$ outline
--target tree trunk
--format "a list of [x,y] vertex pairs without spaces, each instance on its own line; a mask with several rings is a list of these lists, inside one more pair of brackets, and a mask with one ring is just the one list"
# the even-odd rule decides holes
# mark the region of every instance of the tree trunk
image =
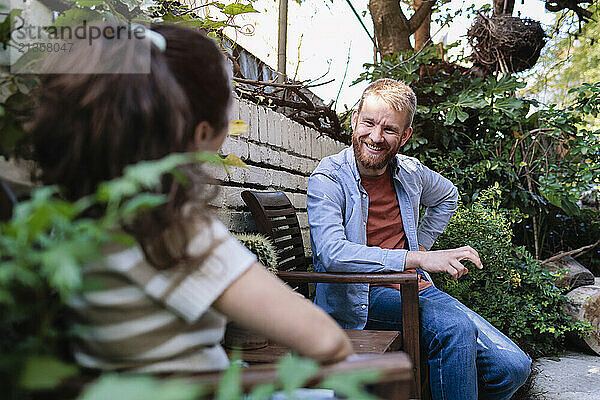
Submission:
[[[422,49],[426,45],[430,39],[430,35],[431,17],[432,12],[430,10],[429,12],[415,33],[415,49],[418,50]],[[423,5],[423,0],[414,0],[414,8],[417,9]]]
[[567,256],[555,261],[546,263],[545,266],[552,271],[563,271],[564,275],[555,282],[556,286],[562,288],[567,288],[571,290],[581,286],[590,285],[594,285],[594,276],[590,271],[570,256]]
[[398,1],[390,0],[370,0],[368,6],[372,18],[379,51],[381,55],[387,55],[396,52],[411,50],[412,46],[410,42],[410,31],[408,22],[401,9]]
[[495,0],[493,1],[494,5],[494,10],[493,14],[496,15],[512,15],[514,8],[515,0]]
[[[430,24],[431,14],[431,9],[437,0],[415,0],[420,2],[420,6],[415,6],[415,11],[410,20],[406,18],[402,11],[398,0],[369,0],[368,7],[373,21],[375,33],[377,39],[379,54],[386,55],[396,52],[401,52],[413,49],[410,40],[410,36],[417,31],[422,24],[426,21]],[[429,28],[427,28],[427,35],[429,35]]]
[[564,308],[565,313],[579,321],[586,321],[590,323],[594,331],[583,338],[583,343],[580,339],[576,339],[578,344],[593,351],[600,356],[600,286],[595,286],[589,285],[577,288],[566,294],[570,302]]

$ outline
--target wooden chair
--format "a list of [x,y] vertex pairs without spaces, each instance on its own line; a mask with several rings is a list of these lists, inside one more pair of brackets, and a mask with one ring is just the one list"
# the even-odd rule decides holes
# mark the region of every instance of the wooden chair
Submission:
[[399,283],[401,288],[402,308],[402,333],[403,349],[409,356],[413,364],[414,375],[412,391],[412,398],[420,398],[421,392],[421,384],[419,336],[418,289],[416,273],[406,274],[392,273],[388,274],[368,273],[363,274],[345,273],[327,273],[307,272],[308,267],[311,263],[311,259],[305,256],[304,245],[299,223],[295,210],[287,196],[282,192],[262,192],[246,190],[241,193],[242,198],[249,208],[255,220],[258,232],[266,236],[272,240],[277,250],[280,261],[278,275],[282,280],[301,284],[297,290],[303,295],[308,296],[308,283]]

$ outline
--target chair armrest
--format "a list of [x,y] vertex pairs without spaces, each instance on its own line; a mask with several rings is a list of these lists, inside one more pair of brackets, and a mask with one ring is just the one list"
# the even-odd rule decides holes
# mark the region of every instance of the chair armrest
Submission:
[[[323,366],[315,377],[311,378],[304,386],[308,387],[315,386],[330,375],[364,370],[379,371],[379,376],[374,384],[376,391],[385,398],[394,399],[402,399],[407,398],[413,376],[412,364],[407,354],[402,352],[392,352],[383,354],[365,354],[350,356],[347,360]],[[249,391],[254,387],[266,383],[278,381],[278,366],[274,364],[256,365],[241,370],[241,383],[244,391]],[[210,391],[214,391],[222,377],[222,372],[195,373],[191,378],[193,382],[205,384]]]
[[392,283],[404,285],[405,284],[417,284],[417,275],[416,271],[407,273],[334,273],[308,272],[286,271],[280,271],[276,274],[280,279],[286,282],[296,282],[307,283],[311,282],[318,283]]

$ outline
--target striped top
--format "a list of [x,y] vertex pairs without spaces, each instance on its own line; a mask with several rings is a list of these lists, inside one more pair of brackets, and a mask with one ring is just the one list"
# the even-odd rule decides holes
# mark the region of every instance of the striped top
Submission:
[[188,245],[188,253],[191,257],[203,254],[214,246],[201,265],[191,272],[182,266],[164,270],[158,270],[147,262],[140,247],[111,246],[102,261],[91,264],[84,269],[84,290],[69,300],[75,327],[74,355],[79,364],[88,368],[145,372],[200,371],[226,368],[228,364],[227,356],[220,345],[224,332],[226,320],[224,316],[211,308],[212,304],[231,283],[256,261],[256,257],[234,238],[220,222],[213,220],[208,227],[204,226]]

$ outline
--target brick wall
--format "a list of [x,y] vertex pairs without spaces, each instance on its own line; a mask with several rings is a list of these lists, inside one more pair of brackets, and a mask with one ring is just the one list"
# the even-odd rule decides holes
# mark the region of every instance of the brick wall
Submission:
[[303,235],[306,251],[310,255],[310,243],[308,237],[308,222],[306,210],[306,190],[308,177],[323,157],[336,153],[347,146],[321,134],[317,131],[303,126],[269,109],[241,100],[236,100],[233,107],[232,119],[240,119],[248,124],[248,131],[242,135],[228,137],[221,150],[225,154],[231,153],[238,156],[247,164],[248,168],[231,168],[229,177],[223,168],[211,169],[211,175],[222,181],[221,190],[214,203],[218,208],[216,213],[219,219],[233,232],[250,232],[256,229],[253,219],[242,200],[240,194],[244,189],[276,190],[285,192],[296,209]]

